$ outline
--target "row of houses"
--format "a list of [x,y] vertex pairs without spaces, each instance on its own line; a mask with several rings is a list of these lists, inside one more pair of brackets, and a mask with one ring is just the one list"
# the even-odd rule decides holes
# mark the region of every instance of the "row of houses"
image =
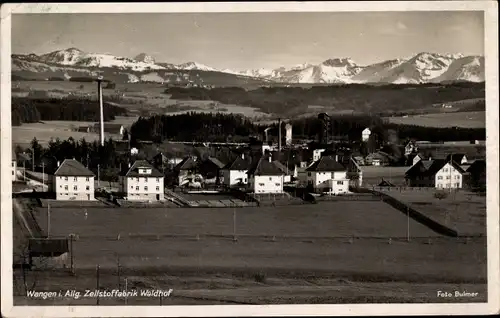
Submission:
[[486,186],[486,161],[481,159],[469,163],[464,155],[458,155],[452,154],[443,159],[418,160],[409,168],[405,174],[405,178],[408,185],[412,187],[434,187],[440,189],[445,189],[478,188]]
[[[211,163],[215,166],[215,172],[212,176],[212,181],[230,187],[243,188],[248,191],[259,194],[268,193],[283,193],[283,186],[295,179],[297,186],[310,187],[312,191],[325,192],[336,194],[347,193],[353,179],[350,173],[354,172],[356,176],[355,182],[361,183],[361,171],[352,158],[354,170],[338,162],[338,158],[331,156],[322,156],[317,160],[310,163],[303,162],[300,167],[296,165],[293,170],[277,160],[272,160],[272,156],[263,156],[253,161],[247,159],[242,155],[227,164],[223,164],[215,158],[210,158],[198,164],[193,157],[187,157],[174,168],[178,175],[178,181],[180,186],[191,186],[197,182],[207,182],[208,178],[200,176],[204,180],[196,180],[197,174],[204,165]],[[122,170],[119,177],[120,191],[128,200],[149,201],[164,200],[165,175],[151,163],[145,160],[136,160],[135,162]],[[49,191],[54,192],[57,200],[94,200],[95,186],[95,174],[78,161],[74,159],[65,159],[57,168],[52,177],[52,182],[49,182]],[[15,175],[15,170],[13,161],[13,175]]]

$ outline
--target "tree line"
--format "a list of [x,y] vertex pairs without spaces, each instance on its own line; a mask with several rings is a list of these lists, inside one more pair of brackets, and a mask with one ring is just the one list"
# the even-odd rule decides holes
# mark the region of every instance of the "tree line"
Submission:
[[484,83],[470,83],[433,84],[417,85],[413,84],[401,85],[392,84],[384,85],[352,84],[306,87],[262,87],[248,91],[240,87],[228,87],[208,89],[197,87],[189,88],[175,87],[167,88],[164,93],[171,94],[171,99],[186,100],[211,100],[229,104],[238,104],[257,108],[265,113],[284,114],[299,114],[305,111],[309,105],[320,105],[337,110],[353,110],[374,113],[392,111],[412,111],[416,109],[428,108],[434,104],[476,98],[485,98],[485,88]]
[[[98,101],[90,100],[86,98],[36,98],[16,97],[12,99],[11,117],[13,126],[18,126],[24,123],[32,123],[42,121],[58,120],[75,121],[99,121],[100,114]],[[126,115],[128,111],[121,107],[104,102],[104,121],[110,121],[115,119],[115,116]]]

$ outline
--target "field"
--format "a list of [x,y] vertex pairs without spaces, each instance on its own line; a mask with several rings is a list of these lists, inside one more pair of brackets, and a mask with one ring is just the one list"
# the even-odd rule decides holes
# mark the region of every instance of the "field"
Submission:
[[[70,137],[76,140],[79,140],[83,138],[88,141],[98,140],[99,135],[95,133],[87,133],[75,131],[71,131],[76,127],[90,125],[94,122],[68,121],[44,121],[46,122],[32,123],[25,123],[20,126],[16,126],[12,127],[12,143],[15,145],[27,146],[35,136],[41,145],[46,145],[52,137],[54,139],[58,137],[62,140],[68,139]],[[124,127],[129,127],[138,117],[133,117],[117,116],[117,118],[109,123],[120,124],[124,125]],[[106,137],[121,138],[119,135],[108,135]]]
[[404,117],[390,117],[384,118],[393,123],[398,124],[415,125],[429,127],[449,127],[449,125],[466,128],[486,128],[486,113],[482,110],[477,112],[451,112],[430,114],[416,115]]
[[425,190],[412,190],[400,191],[395,189],[387,192],[390,195],[404,202],[410,203],[412,207],[427,216],[445,225],[456,229],[460,235],[467,235],[474,236],[481,235],[486,236],[486,197],[464,191],[452,192],[445,198],[440,200],[434,197],[435,189]]
[[361,170],[363,171],[363,185],[370,186],[376,186],[382,182],[382,179],[391,183],[395,185],[400,185],[404,183],[404,179],[405,173],[410,167],[401,167],[379,166],[361,166]]
[[[95,287],[95,265],[100,264],[100,286],[110,289],[124,284],[124,278],[128,278],[129,288],[149,288],[174,289],[174,296],[163,300],[163,304],[314,303],[484,301],[486,296],[486,238],[476,238],[466,241],[441,236],[410,219],[410,242],[406,241],[408,219],[400,212],[380,201],[341,201],[312,205],[275,208],[205,209],[149,209],[89,208],[87,218],[80,209],[51,208],[51,235],[58,236],[72,233],[79,235],[73,244],[76,276],[60,273],[38,272],[37,290],[75,288],[82,290]],[[441,299],[436,297],[436,290],[463,290],[480,292],[480,297],[473,299]],[[31,304],[95,304],[96,299],[37,300],[32,298]],[[46,228],[46,209],[37,209],[36,216],[41,227]],[[129,304],[159,304],[160,299],[130,299]],[[102,299],[101,304],[123,304],[123,299]],[[233,240],[233,224],[236,224],[237,241]],[[26,303],[26,299],[19,297],[15,302]],[[116,276],[118,262],[120,266],[120,277]]]

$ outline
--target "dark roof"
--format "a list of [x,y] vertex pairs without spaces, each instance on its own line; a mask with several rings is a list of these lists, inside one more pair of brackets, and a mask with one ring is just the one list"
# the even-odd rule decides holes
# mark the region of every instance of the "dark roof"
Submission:
[[464,153],[454,153],[446,156],[446,159],[447,161],[452,160],[460,163],[466,156]]
[[196,168],[197,164],[195,160],[191,157],[186,157],[177,165],[176,165],[174,169],[175,171],[186,170],[191,170]]
[[[118,124],[104,123],[104,131],[108,133],[119,133],[122,127],[124,128],[124,126],[120,124]],[[93,129],[97,131],[100,129],[100,125],[101,124],[97,123],[95,125],[94,123]]]
[[[434,160],[420,161],[409,169],[407,171],[405,175],[408,177],[419,175],[422,176],[432,176],[436,174],[440,170],[448,163],[450,163],[450,160],[440,159],[436,159]],[[465,170],[456,162],[451,160],[451,165],[461,173],[465,173]]]
[[469,172],[472,174],[485,172],[486,170],[486,161],[484,160],[479,159],[477,160],[476,160],[468,167],[467,172]]
[[223,163],[218,159],[214,157],[208,157],[208,159],[206,159],[214,164],[220,169],[224,168],[225,164]]
[[270,176],[274,176],[283,175],[284,173],[274,164],[267,159],[268,158],[261,157],[261,158],[253,163],[251,167],[246,174],[251,175],[266,176],[266,175]]
[[56,176],[95,176],[93,172],[88,169],[82,164],[76,160],[74,159],[65,159],[61,164],[54,174]]
[[290,173],[290,171],[288,167],[287,167],[279,161],[277,160],[276,160],[271,163],[275,164],[285,175],[289,175]]
[[243,170],[247,171],[251,168],[251,164],[249,160],[246,160],[244,159],[240,156],[239,155],[236,159],[231,162],[230,162],[222,169],[229,170]]
[[19,161],[29,161],[31,160],[31,156],[29,154],[23,153],[17,153],[16,155],[16,159]]
[[323,156],[309,167],[305,170],[308,171],[346,171],[347,169],[340,163],[336,161],[333,157],[329,156]]
[[[136,160],[132,166],[130,168],[125,175],[127,177],[152,176],[150,177],[163,177],[163,174],[155,168],[148,162],[145,160]],[[139,168],[145,168],[152,169],[152,170],[151,174],[143,174],[139,173]]]

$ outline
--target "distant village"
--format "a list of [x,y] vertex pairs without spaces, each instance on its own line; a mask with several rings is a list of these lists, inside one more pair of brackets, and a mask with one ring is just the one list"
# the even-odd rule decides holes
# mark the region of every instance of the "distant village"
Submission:
[[[118,137],[116,143],[117,151],[129,157],[128,165],[119,167],[120,174],[118,184],[108,187],[107,191],[128,201],[158,201],[179,199],[172,193],[177,189],[184,191],[239,191],[247,195],[257,196],[269,194],[285,196],[300,189],[305,192],[322,195],[347,195],[354,188],[363,187],[363,171],[366,166],[389,166],[395,160],[394,155],[378,149],[365,156],[347,147],[335,147],[336,141],[326,133],[319,137],[318,143],[296,143],[292,138],[292,125],[280,122],[278,142],[269,141],[268,130],[259,138],[254,138],[248,143],[212,143],[176,142],[180,144],[192,144],[199,150],[197,154],[181,154],[162,149],[151,142],[143,141],[132,147],[129,140],[120,140],[127,132],[124,125],[104,124],[104,134]],[[443,142],[439,143],[411,140],[403,147],[406,169],[404,185],[408,187],[431,187],[439,189],[483,188],[486,184],[486,164],[484,156],[475,152],[476,146],[484,147],[484,141]],[[12,180],[17,181],[28,178],[37,179],[28,169],[40,171],[39,165],[43,165],[43,188],[55,195],[55,200],[95,200],[95,186],[95,181],[99,184],[99,177],[76,158],[55,162],[48,157],[37,161],[36,169],[29,154],[17,154],[12,163]],[[372,133],[370,128],[365,128],[359,138],[360,144],[368,143]],[[99,133],[100,124],[76,128],[80,131]],[[449,152],[455,147],[472,150],[467,153]],[[395,186],[381,176],[380,186]],[[222,147],[228,151],[220,156]]]

